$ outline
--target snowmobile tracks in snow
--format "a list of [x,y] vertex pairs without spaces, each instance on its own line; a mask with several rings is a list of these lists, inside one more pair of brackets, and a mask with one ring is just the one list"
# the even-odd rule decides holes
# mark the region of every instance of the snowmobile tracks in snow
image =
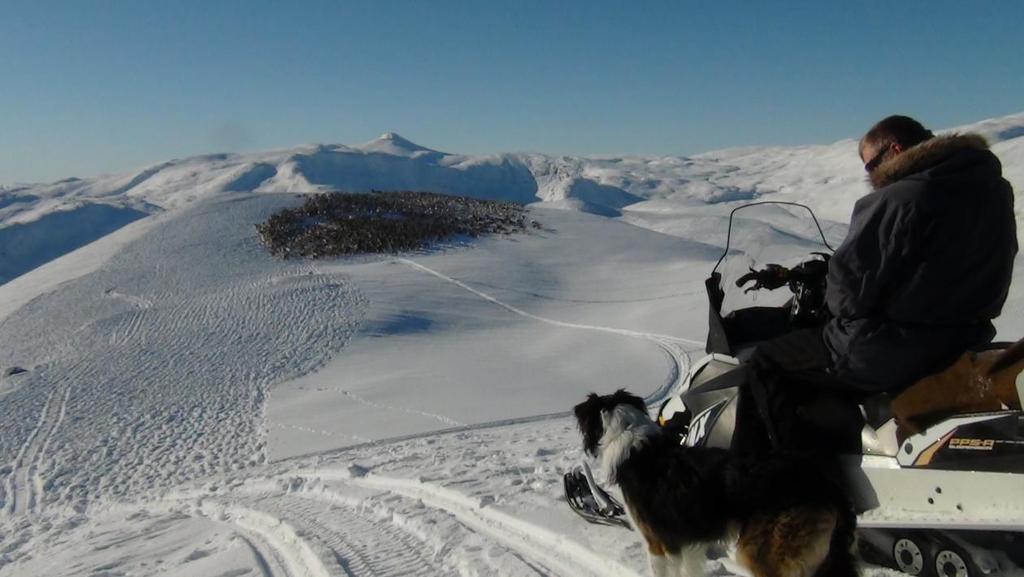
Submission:
[[307,497],[290,496],[256,498],[246,502],[244,514],[238,507],[229,508],[229,513],[234,521],[248,524],[251,531],[262,527],[262,534],[273,533],[280,556],[288,560],[288,575],[309,575],[318,577],[332,575],[395,577],[405,576],[409,577],[454,574],[432,560],[425,544],[410,533],[393,524],[361,516],[356,508],[339,506]]
[[436,420],[446,425],[453,427],[459,427],[464,426],[464,424],[443,415],[379,403],[368,400],[347,390],[335,387],[330,389],[360,404],[374,408],[382,409],[392,414],[398,412],[410,414]]
[[[357,323],[359,302],[350,288],[314,275],[299,275],[275,287],[274,299],[257,291],[242,295],[227,295],[234,287],[183,302],[161,302],[149,309],[131,307],[103,319],[105,334],[91,340],[95,347],[32,372],[34,392],[26,384],[19,401],[38,400],[30,418],[26,413],[21,423],[3,424],[1,434],[21,435],[20,444],[11,446],[0,473],[5,511],[10,514],[35,513],[44,502],[68,504],[108,496],[124,496],[158,486],[169,488],[190,479],[248,466],[263,460],[263,398],[279,372],[303,374],[325,362],[333,351],[340,349]],[[62,472],[52,485],[46,475],[57,464]],[[316,306],[304,304],[307,295],[312,294]]]
[[[478,540],[502,551],[501,565],[490,567],[490,572],[518,575],[581,575],[599,577],[615,575],[636,575],[633,571],[593,552],[564,536],[506,513],[482,501],[441,486],[416,480],[395,478],[372,475],[352,478],[348,471],[310,471],[291,476],[309,489],[301,495],[338,503],[351,503],[353,490],[379,491],[381,496],[372,498],[386,504],[382,513],[430,539],[430,528],[446,524],[458,526],[454,531],[443,531],[447,536],[443,542],[434,543],[435,554],[447,551],[454,543],[465,548],[467,543]],[[479,556],[478,548],[472,546],[455,555],[463,563]]]
[[[409,259],[399,257],[396,261],[455,285],[522,317],[559,327],[595,331],[648,340],[663,350],[668,358],[670,365],[669,372],[661,386],[644,398],[648,405],[659,405],[678,387],[689,371],[690,358],[686,349],[696,347],[703,349],[704,343],[690,339],[618,328],[565,322],[532,314],[500,300],[465,283]],[[393,411],[407,412],[434,419],[452,426],[444,429],[367,441],[336,449],[293,455],[288,460],[294,460],[315,456],[323,456],[345,452],[364,446],[378,446],[420,438],[431,437],[442,434],[477,430],[564,418],[572,415],[571,411],[560,411],[544,414],[504,419],[477,424],[463,425],[447,417],[369,402],[345,390],[336,388],[334,390],[351,398],[355,401]],[[308,432],[329,436],[335,435],[326,431],[293,427]],[[275,428],[284,425],[274,424]]]
[[660,388],[647,396],[645,400],[648,404],[661,402],[674,389],[688,369],[688,357],[682,346],[704,348],[705,342],[667,335],[618,328],[567,322],[539,316],[502,301],[489,294],[472,287],[465,283],[407,258],[399,258],[395,261],[436,277],[446,282],[453,284],[513,313],[522,317],[559,327],[601,332],[636,338],[641,338],[652,342],[664,350],[673,366],[669,376]]
[[347,470],[304,471],[232,487],[223,493],[183,494],[163,501],[166,508],[231,526],[251,550],[263,577],[378,577],[499,574],[511,577],[551,576],[580,577],[639,577],[638,573],[575,542],[565,536],[505,513],[487,503],[444,487],[415,480],[378,476],[352,477]]
[[11,515],[18,515],[39,512],[42,508],[45,489],[43,478],[45,457],[56,431],[60,428],[67,412],[68,402],[73,389],[72,382],[68,381],[61,389],[51,390],[41,410],[35,426],[20,449],[11,465],[9,474],[5,477],[3,490],[6,500],[4,511]]

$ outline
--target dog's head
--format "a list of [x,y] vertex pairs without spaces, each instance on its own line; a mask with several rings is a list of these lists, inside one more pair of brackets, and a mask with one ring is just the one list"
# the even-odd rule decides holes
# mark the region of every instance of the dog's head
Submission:
[[594,393],[589,394],[586,400],[574,407],[574,412],[578,426],[583,436],[584,450],[592,456],[596,456],[601,439],[605,432],[606,416],[611,414],[617,406],[623,405],[635,408],[646,415],[646,406],[641,398],[620,389],[613,394],[600,396]]

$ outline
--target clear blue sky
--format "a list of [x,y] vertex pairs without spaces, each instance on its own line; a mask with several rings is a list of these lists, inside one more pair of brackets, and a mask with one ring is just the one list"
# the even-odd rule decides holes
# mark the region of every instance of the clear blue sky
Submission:
[[391,130],[428,147],[463,153],[526,151],[583,154],[692,154],[717,148],[761,144],[825,143],[860,134],[874,121],[892,112],[908,113],[937,128],[1024,111],[1024,3],[1018,0],[954,1],[758,2],[448,1],[190,1],[0,0],[0,183],[47,180],[131,169],[151,162],[209,152],[259,150],[315,142],[356,144]]

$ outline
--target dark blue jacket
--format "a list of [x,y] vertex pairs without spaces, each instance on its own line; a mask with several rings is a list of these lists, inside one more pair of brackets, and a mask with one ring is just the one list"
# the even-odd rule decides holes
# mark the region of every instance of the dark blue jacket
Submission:
[[991,320],[998,316],[1007,297],[1017,245],[1012,188],[1002,176],[1000,162],[979,135],[937,136],[884,162],[870,175],[875,190],[856,202],[847,237],[831,259],[828,276],[827,304],[834,317],[822,334],[840,378],[870,392],[899,390],[955,361],[965,350],[991,341],[995,334]]

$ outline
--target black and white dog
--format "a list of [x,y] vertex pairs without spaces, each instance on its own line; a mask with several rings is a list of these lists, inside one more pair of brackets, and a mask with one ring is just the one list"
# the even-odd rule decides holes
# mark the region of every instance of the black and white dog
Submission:
[[853,548],[856,517],[837,472],[808,458],[779,454],[743,458],[721,449],[681,447],[677,437],[666,432],[649,418],[646,406],[640,398],[621,390],[609,396],[591,395],[574,409],[587,453],[597,458],[609,482],[618,483],[633,524],[646,540],[652,573],[656,576],[695,577],[703,575],[709,547],[736,544],[736,560],[758,577],[853,577],[857,575]]

